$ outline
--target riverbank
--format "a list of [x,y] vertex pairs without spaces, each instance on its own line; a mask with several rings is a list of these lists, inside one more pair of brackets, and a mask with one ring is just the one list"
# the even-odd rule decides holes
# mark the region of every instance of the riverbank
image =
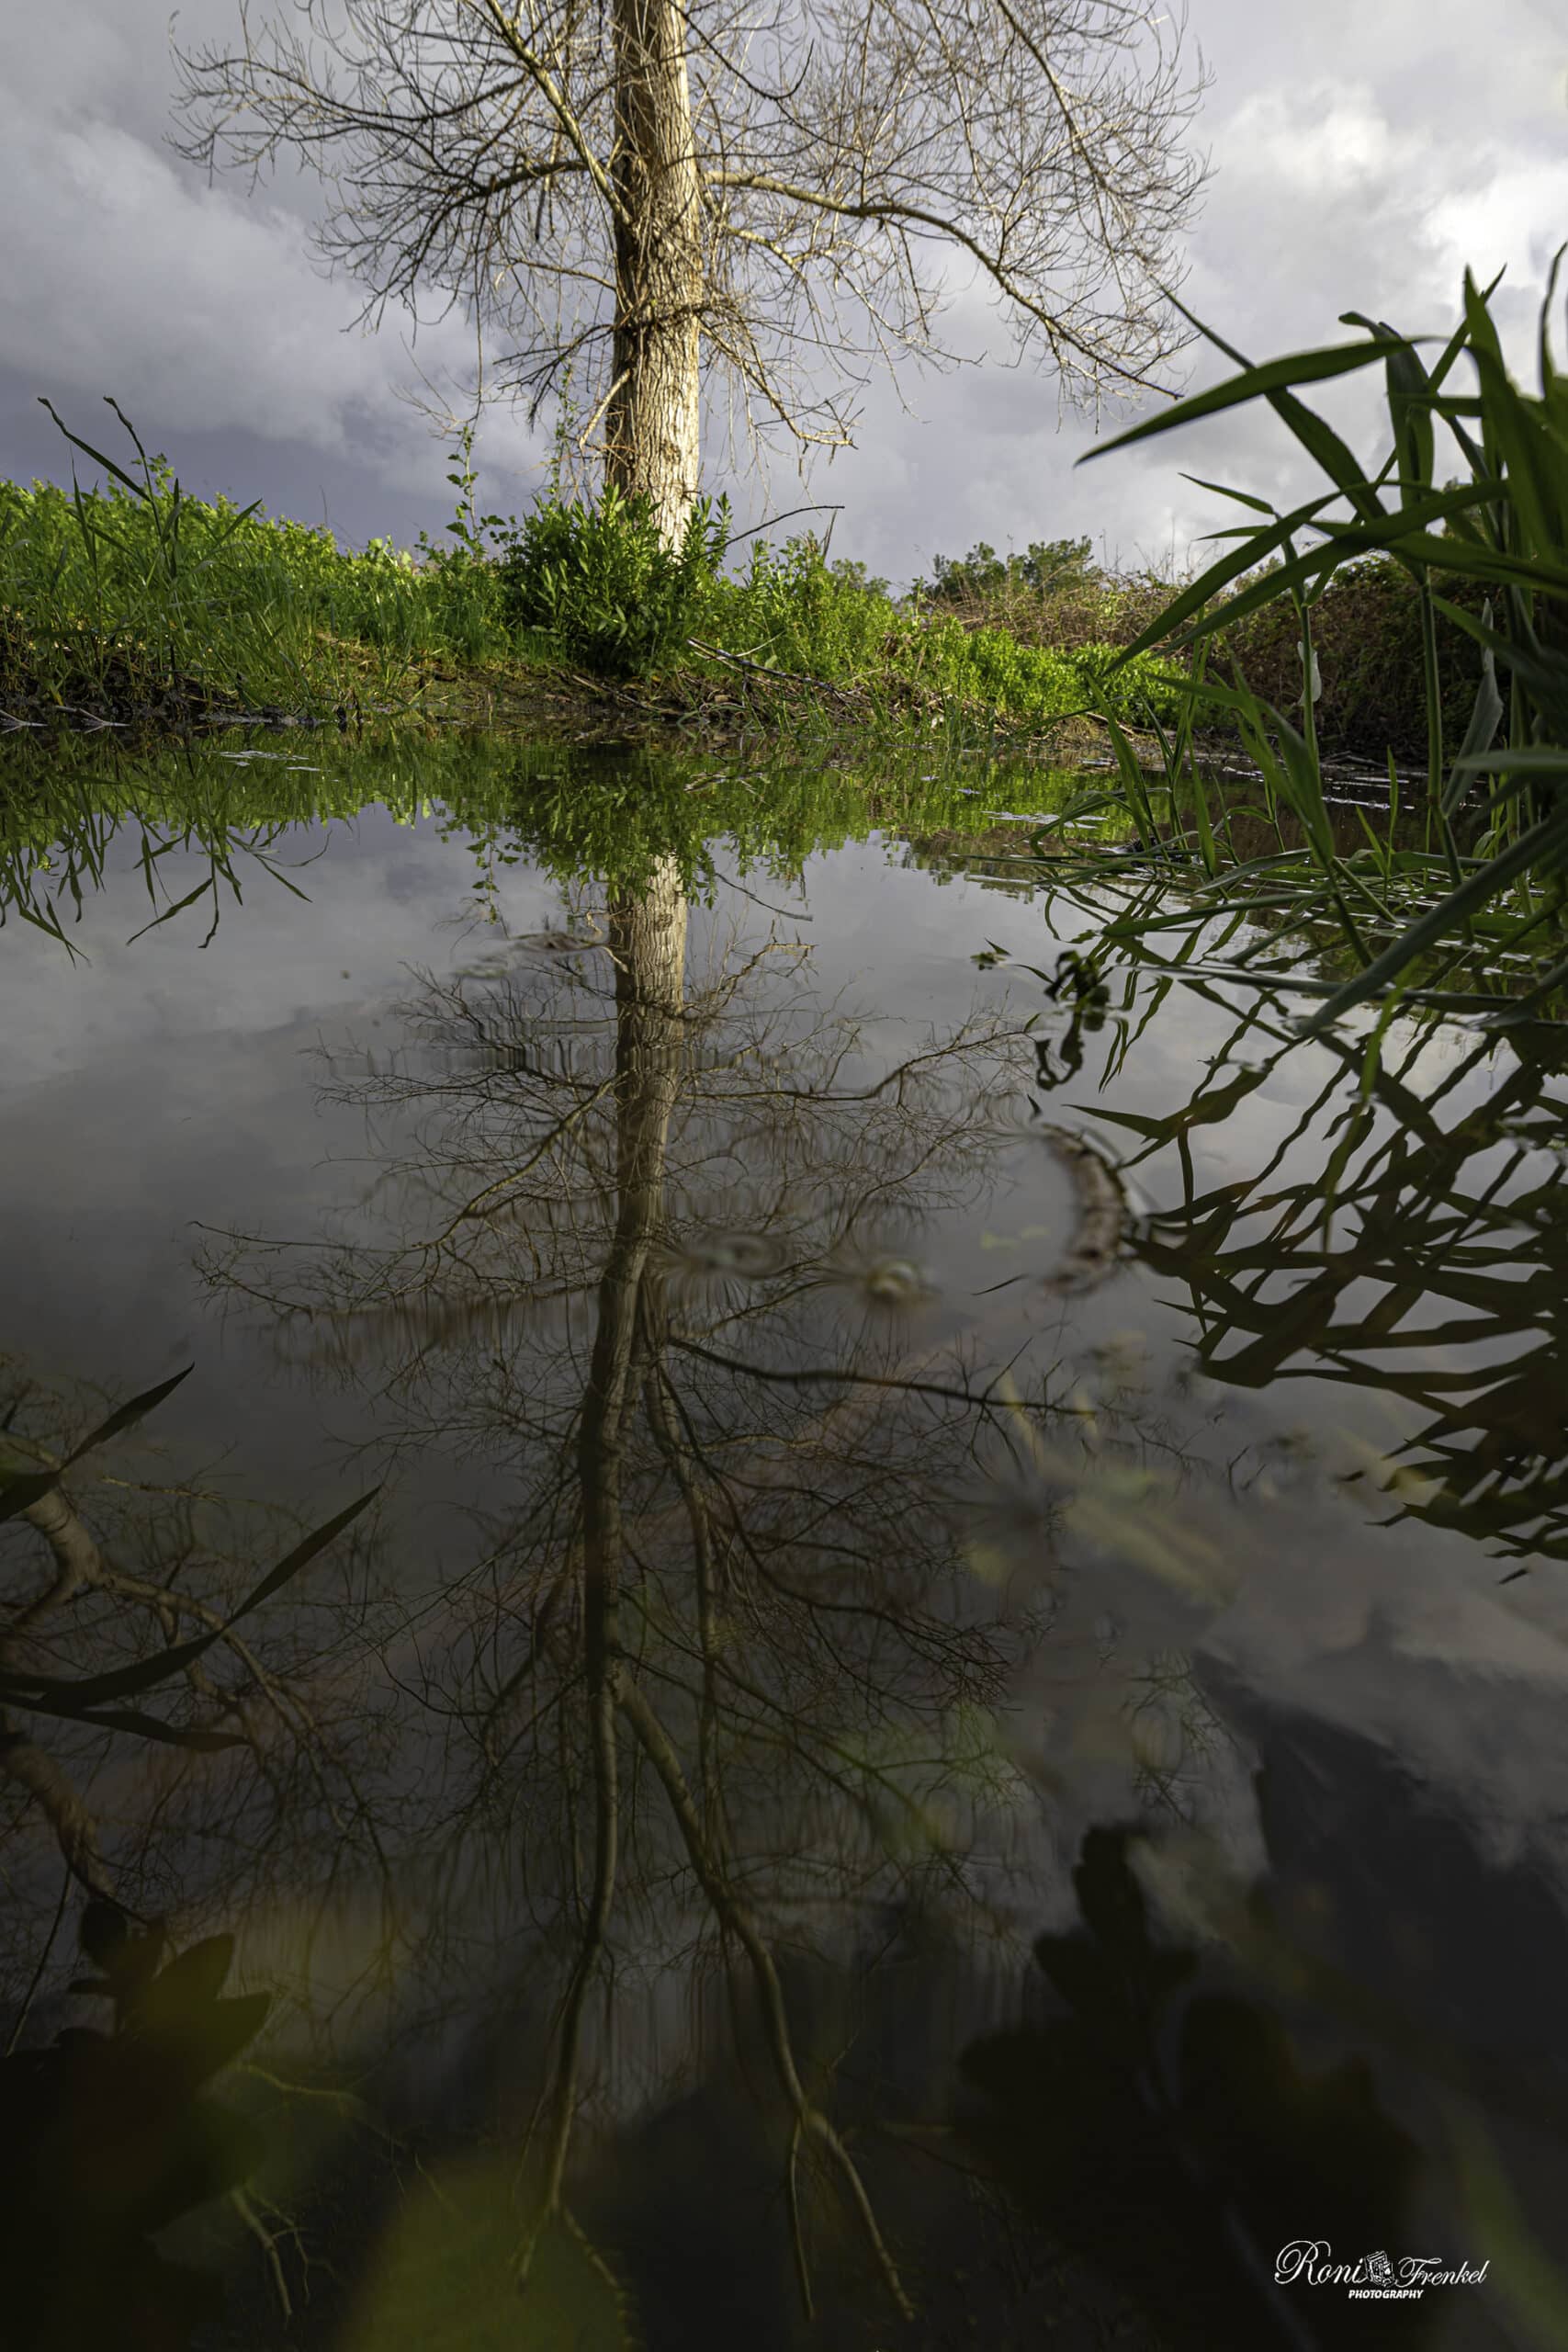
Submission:
[[[934,688],[896,673],[823,679],[713,647],[650,678],[596,679],[542,651],[462,662],[413,655],[395,664],[382,646],[324,635],[298,665],[293,693],[254,693],[243,670],[186,669],[144,639],[78,622],[41,628],[15,608],[0,608],[0,739],[105,732],[134,741],[214,735],[231,729],[362,731],[367,726],[545,735],[568,742],[626,741],[739,750],[764,741],[777,752],[865,749],[930,741],[933,747],[1070,762],[1104,750],[1104,720],[1084,707],[1048,716],[1043,695],[1021,711]],[[1116,696],[1122,724],[1142,735],[1133,697]]]
[[1179,709],[1179,669],[1154,653],[1121,667],[1114,639],[1053,647],[914,595],[899,599],[807,537],[748,549],[744,571],[704,569],[657,659],[617,663],[600,659],[617,616],[639,612],[630,539],[624,578],[583,574],[581,595],[558,626],[547,627],[518,595],[513,532],[401,549],[378,539],[357,552],[339,547],[329,531],[186,495],[164,459],[143,456],[138,472],[118,470],[102,490],[0,483],[0,727],[13,732],[64,728],[176,733],[234,725],[404,723],[552,729],[574,736],[634,733],[728,743],[764,728],[784,742],[942,737],[947,743],[1068,753],[1094,716],[1174,724]]

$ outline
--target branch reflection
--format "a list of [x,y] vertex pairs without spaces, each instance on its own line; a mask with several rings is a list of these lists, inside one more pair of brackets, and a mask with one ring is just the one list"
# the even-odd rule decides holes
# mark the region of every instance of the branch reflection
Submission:
[[[516,2257],[525,2275],[568,2204],[574,2137],[615,2099],[603,2002],[665,1969],[743,1979],[787,2131],[784,2169],[802,2292],[812,2295],[807,2208],[814,2197],[861,2232],[895,2303],[907,2290],[785,1995],[786,1954],[840,1954],[892,1903],[959,1906],[969,1931],[1005,1932],[1005,1843],[971,1834],[978,1815],[1027,1816],[992,1718],[1050,1611],[1038,1577],[978,1577],[965,1553],[963,1507],[988,1468],[1014,1460],[1035,1364],[1003,1374],[972,1300],[943,1297],[921,1253],[930,1223],[977,1212],[994,1182],[999,1134],[1033,1062],[1026,1024],[984,1014],[890,1057],[842,1008],[817,1001],[800,946],[776,937],[693,975],[681,874],[665,859],[641,890],[509,947],[487,967],[421,988],[404,1055],[328,1077],[373,1117],[389,1153],[367,1205],[371,1229],[315,1251],[236,1239],[209,1261],[212,1280],[274,1312],[292,1359],[378,1397],[378,1441],[467,1455],[488,1535],[480,1560],[445,1591],[439,1639],[412,1637],[392,1661],[440,1729],[442,1851],[421,1893],[440,1938],[482,1897],[499,1922],[527,1920],[557,1969],[551,2031],[526,2132],[533,2188]],[[1032,1228],[1043,1272],[1071,1242],[1068,1189],[1026,1135],[1012,1135],[1062,1196],[1058,1225]]]

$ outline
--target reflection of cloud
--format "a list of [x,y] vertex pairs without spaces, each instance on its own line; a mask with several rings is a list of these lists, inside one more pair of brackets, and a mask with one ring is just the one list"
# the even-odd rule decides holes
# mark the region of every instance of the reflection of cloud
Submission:
[[1383,1543],[1374,1591],[1361,1561],[1327,1544],[1306,1564],[1285,1551],[1258,1560],[1235,1607],[1202,1634],[1194,1658],[1200,1688],[1265,1766],[1263,1817],[1279,1886],[1295,1900],[1295,1930],[1401,2012],[1528,2059],[1533,2080],[1554,2037],[1540,2028],[1555,2009],[1568,1941],[1567,1740],[1563,1737],[1568,1577],[1550,1567],[1505,1593],[1476,1589],[1472,1558],[1451,1537],[1401,1528]]

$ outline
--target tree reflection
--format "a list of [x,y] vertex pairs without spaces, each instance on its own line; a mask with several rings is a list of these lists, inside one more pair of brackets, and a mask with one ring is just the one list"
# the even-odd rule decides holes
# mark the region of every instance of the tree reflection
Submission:
[[[1111,1347],[1064,1367],[1052,1301],[1095,1278],[1122,1196],[1016,1106],[1124,1035],[1089,962],[1061,978],[1059,1065],[1027,1019],[977,1013],[950,1034],[910,1036],[821,998],[805,950],[779,928],[744,946],[693,913],[678,861],[655,854],[636,886],[577,892],[553,927],[499,943],[468,971],[421,980],[392,1056],[329,1062],[326,1089],[367,1114],[375,1175],[359,1206],[320,1245],[229,1235],[209,1251],[209,1277],[237,1310],[267,1316],[290,1363],[372,1400],[375,1453],[461,1490],[474,1555],[421,1586],[407,1553],[384,1600],[385,1708],[353,1738],[367,1677],[327,1657],[334,1758],[271,1824],[235,1826],[230,1885],[266,1938],[268,1898],[286,1896],[307,1980],[347,1881],[375,1872],[374,1972],[428,2037],[430,2068],[482,2073],[501,2155],[476,2154],[468,2124],[428,2123],[423,2153],[464,2145],[463,2227],[510,2299],[521,2276],[563,2341],[619,2341],[626,2153],[689,2148],[724,2113],[716,2080],[754,2082],[769,2194],[805,2309],[831,2301],[850,2247],[881,2287],[875,2343],[913,2292],[921,2247],[885,2156],[895,2133],[958,2165],[924,2045],[973,2032],[997,1953],[1021,1951],[1049,1860],[1044,1809],[998,1733],[1021,1669],[1089,1684],[1117,1636],[1099,1625],[1140,1577],[1170,1598],[1161,1674],[1179,1680],[1181,1639],[1233,1590],[1242,1523],[1223,1473],[1203,1485],[1183,1433],[1184,1401],[1118,1385]],[[1492,1314],[1482,1334],[1517,1332],[1525,1309],[1490,1262],[1519,1205],[1471,1182],[1471,1153],[1491,1151],[1486,1180],[1553,1111],[1546,1069],[1443,1125],[1444,1094],[1377,1060],[1305,1178],[1275,1160],[1235,1188],[1197,1186],[1190,1136],[1246,1100],[1296,1040],[1243,1023],[1231,1055],[1267,1040],[1266,1066],[1219,1066],[1174,1116],[1145,1120],[1101,1104],[1150,1150],[1174,1144],[1187,1193],[1137,1225],[1137,1250],[1193,1286],[1207,1370],[1262,1385],[1302,1348],[1364,1385],[1378,1336],[1403,1328],[1349,1286],[1391,1263]],[[1092,1997],[1123,1963],[1111,1910],[1152,1983],[1161,1965],[1102,1846],[1082,1938],[1048,1939],[1046,1973],[1113,2043],[1114,2098],[1073,2056],[1075,2028],[992,2049],[987,2094],[1073,2091],[1010,2180],[1101,2276],[1118,2267],[1109,2197],[1130,2134],[1150,2177],[1224,2138],[1245,2174],[1275,2128],[1254,2078],[1316,2097],[1272,2020],[1244,2004],[1201,2012],[1153,2129],[1127,2084],[1139,2066],[1137,2004]],[[416,2222],[419,2256],[382,2261],[339,2343],[424,2344],[446,2307],[445,2170]],[[1301,2164],[1322,2175],[1358,2133],[1402,2194],[1407,2151],[1355,2084],[1340,2084]],[[933,2036],[890,1965],[934,1951],[973,2008]],[[1144,2291],[1163,2244],[1144,2199],[1122,2281],[1165,2326],[1170,2298]],[[1038,1198],[1013,1232],[991,1233],[1003,1170],[1033,1151]],[[1225,2262],[1225,2213],[1183,2191],[1198,2265]],[[951,1245],[979,1228],[1004,1252],[961,1289]],[[1335,2214],[1382,2232],[1385,2208],[1348,2171]],[[1245,2314],[1269,2300],[1215,2278],[1213,2308]],[[1210,2109],[1190,2132],[1192,2085],[1212,2061]],[[1112,1709],[1140,1703],[1126,1674],[1105,1677]],[[176,1634],[200,1622],[169,1585]],[[352,2040],[348,2003],[321,2035]]]
[[[304,1698],[307,1678],[320,1690],[330,1652],[352,1650],[362,1622],[350,1590],[327,1646],[300,1640],[298,1623],[286,1649],[264,1656],[244,1619],[289,1584],[362,1516],[374,1496],[365,1495],[283,1549],[276,1533],[290,1513],[241,1506],[211,1489],[117,1476],[108,1448],[177,1390],[194,1367],[119,1405],[85,1435],[73,1434],[81,1414],[13,1364],[0,1361],[0,1519],[8,1606],[0,1626],[0,1781],[23,1797],[21,1815],[6,1826],[25,1850],[28,1830],[42,1820],[71,1878],[91,1897],[132,1910],[152,1843],[144,1820],[192,1796],[186,1833],[216,1850],[230,1843],[249,1853],[248,1881],[277,1820],[293,1814],[299,1783],[330,1804],[354,1779],[337,1743],[343,1723]],[[108,1838],[84,1789],[96,1775],[110,1780],[114,1815]],[[36,1849],[12,1863],[23,1882],[34,1878]],[[255,1581],[256,1550],[273,1548],[276,1562]],[[218,1898],[222,1871],[207,1877],[200,1897]],[[231,1769],[201,1771],[196,1761],[221,1755]]]
[[1007,1800],[1012,1781],[989,1726],[1013,1663],[1043,1625],[1043,1602],[966,1566],[954,1515],[986,1448],[1006,1459],[1021,1396],[978,1373],[985,1345],[937,1294],[920,1257],[922,1228],[984,1198],[999,1122],[1032,1060],[1024,1026],[983,1016],[885,1065],[841,1009],[815,1000],[799,948],[776,937],[688,977],[688,909],[678,869],[662,860],[642,889],[525,942],[488,968],[422,989],[407,1056],[329,1080],[405,1138],[371,1202],[383,1231],[308,1254],[243,1242],[213,1263],[213,1278],[275,1308],[293,1355],[377,1388],[396,1444],[436,1439],[505,1472],[518,1500],[491,1507],[484,1560],[447,1593],[444,1666],[423,1665],[423,1698],[446,1727],[450,1843],[433,1905],[449,1920],[479,1871],[502,1875],[554,1951],[571,1921],[547,2068],[529,2139],[536,2186],[518,2266],[565,2207],[571,2141],[592,2086],[588,2015],[607,1984],[683,1953],[688,1968],[733,1960],[747,1979],[788,2130],[786,2180],[804,2291],[810,2290],[800,2199],[816,2172],[855,2217],[896,2299],[904,2293],[859,2171],[797,2045],[780,1973],[783,1945],[824,1948],[844,1909],[929,1883],[995,1910],[967,1852],[971,1815]]

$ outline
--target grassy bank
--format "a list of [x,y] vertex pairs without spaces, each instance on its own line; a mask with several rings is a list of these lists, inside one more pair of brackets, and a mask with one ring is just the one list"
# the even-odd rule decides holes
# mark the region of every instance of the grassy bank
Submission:
[[103,490],[0,483],[0,707],[14,718],[86,717],[177,723],[227,710],[318,718],[370,707],[397,711],[414,704],[439,671],[481,670],[507,656],[482,571],[461,549],[419,558],[378,540],[359,553],[339,548],[330,532],[265,516],[258,508],[187,498],[165,461],[140,456],[134,472],[115,469]]
[[[0,709],[13,724],[186,726],[239,715],[347,720],[367,715],[588,723],[597,715],[720,734],[760,725],[795,734],[941,732],[955,741],[1041,738],[1106,707],[1129,724],[1177,713],[1168,664],[1150,656],[1117,672],[1114,641],[1055,647],[890,594],[800,538],[777,550],[754,543],[743,571],[698,567],[677,637],[659,659],[609,666],[594,657],[604,645],[573,607],[553,627],[537,627],[518,594],[517,547],[530,524],[401,550],[379,539],[359,552],[339,547],[330,532],[186,494],[167,464],[137,446],[130,467],[88,450],[109,478],[104,489],[0,483]],[[594,594],[636,601],[637,575],[612,546],[609,571],[590,583]]]

